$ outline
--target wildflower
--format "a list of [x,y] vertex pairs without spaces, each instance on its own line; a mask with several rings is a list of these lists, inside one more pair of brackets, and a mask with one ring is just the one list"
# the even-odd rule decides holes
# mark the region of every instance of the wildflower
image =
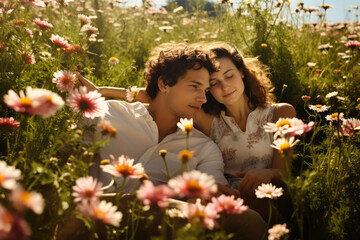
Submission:
[[234,195],[228,196],[227,196],[223,194],[216,198],[212,196],[212,200],[211,205],[212,203],[214,208],[217,212],[218,213],[225,212],[228,214],[240,214],[247,210],[249,208],[248,207],[244,205],[244,203],[243,199],[239,198],[235,199]]
[[194,153],[194,151],[184,150],[182,150],[181,152],[180,150],[179,157],[183,164],[185,164],[189,162],[189,161],[192,157]]
[[320,5],[319,7],[324,9],[324,11],[325,11],[330,8],[333,8],[333,6],[329,4],[322,4],[324,5]]
[[329,107],[325,105],[316,104],[318,105],[309,105],[309,109],[313,110],[317,112],[322,112],[327,111]]
[[[123,155],[122,154],[114,164],[110,165],[101,166],[104,172],[110,173],[112,175],[116,177],[120,177],[121,176],[125,178],[129,177],[130,178],[141,178],[144,171],[142,164],[138,163],[134,165],[134,159],[131,159]],[[114,159],[112,155],[110,156]]]
[[332,122],[334,121],[338,121],[343,119],[344,115],[345,114],[341,113],[340,114],[337,112],[335,113],[331,113],[333,114],[328,115],[324,118],[327,118],[325,119]]
[[266,43],[262,43],[261,45],[262,46],[260,47],[267,48],[268,45]]
[[169,203],[167,199],[173,195],[173,191],[166,185],[160,185],[155,187],[151,181],[146,181],[140,188],[137,192],[136,194],[138,199],[142,201],[144,205],[151,205],[155,204],[162,208],[164,208],[168,206]]
[[7,105],[15,110],[15,111],[22,112],[28,115],[38,114],[45,118],[49,117],[55,114],[55,112],[63,106],[64,102],[60,96],[48,90],[44,89],[32,89],[29,85],[26,89],[26,96],[22,90],[19,97],[13,90],[9,90],[8,94],[4,96],[4,101]]
[[183,7],[182,6],[175,8],[173,11],[173,13],[175,13],[183,10]]
[[299,140],[295,140],[294,136],[289,138],[279,138],[275,140],[274,141],[270,146],[274,148],[279,150],[281,152],[286,152],[294,147]]
[[83,26],[80,31],[83,32],[84,32],[88,35],[87,36],[97,35],[98,31],[98,28],[95,27],[89,24],[87,24]]
[[44,200],[41,194],[36,192],[29,192],[24,190],[21,186],[17,185],[12,191],[9,197],[9,199],[13,204],[13,205],[18,211],[22,211],[25,209],[29,209],[31,210],[38,215],[42,213],[44,208]]
[[331,46],[330,43],[328,43],[326,44],[321,45],[317,48],[320,50],[328,50],[329,48],[333,48],[332,44]]
[[19,2],[24,3],[28,5],[33,8],[38,7],[45,7],[45,3],[41,0],[19,0]]
[[325,98],[330,98],[335,96],[339,93],[336,91],[332,91],[334,92],[329,92],[331,93],[326,94]]
[[110,135],[110,137],[116,138],[117,134],[117,132],[116,128],[115,128],[111,125],[110,121],[106,120],[104,120],[100,122],[99,125],[102,130],[101,133],[103,135]]
[[192,132],[193,128],[193,119],[182,118],[181,117],[180,122],[177,123],[177,126],[184,132],[188,134],[190,134]]
[[269,234],[268,240],[280,240],[282,237],[283,236],[289,232],[289,229],[287,229],[286,224],[286,223],[284,224],[277,224],[272,227],[272,228],[268,230]]
[[44,30],[53,28],[53,25],[47,22],[48,21],[43,21],[38,18],[35,18],[34,21],[34,23]]
[[71,46],[65,49],[63,49],[66,54],[78,53],[80,54],[84,53],[84,49],[78,44],[72,44]]
[[213,177],[211,176],[196,170],[193,170],[189,172],[185,172],[181,175],[169,180],[168,184],[174,191],[177,194],[181,197],[188,197],[186,196],[195,197],[199,197],[208,198],[213,193],[217,192],[217,186]]
[[195,204],[188,204],[184,205],[183,209],[184,217],[188,219],[191,224],[197,223],[201,223],[204,227],[210,230],[212,230],[216,225],[216,220],[219,216],[214,208],[209,203],[206,207],[200,203],[201,199],[197,199]]
[[126,89],[126,100],[129,102],[133,102],[136,98],[137,94],[138,96],[139,90],[136,86],[133,86]]
[[160,30],[164,32],[169,32],[173,30],[173,27],[169,26],[160,26],[159,29]]
[[163,149],[162,148],[159,152],[160,155],[164,158],[166,156],[167,152],[167,150]]
[[75,89],[70,91],[70,94],[67,100],[67,104],[71,107],[74,107],[77,112],[83,113],[85,117],[94,119],[92,118],[103,116],[108,109],[108,107],[105,101],[105,98],[100,96],[102,95],[96,90],[88,92],[87,91],[86,87],[81,87],[77,89]]
[[26,31],[31,39],[32,37],[33,39],[33,34],[32,30],[27,28]]
[[108,61],[109,64],[114,65],[118,63],[119,63],[119,59],[118,59],[115,57],[110,57],[110,59]]
[[57,87],[60,91],[69,91],[74,86],[75,80],[76,75],[74,73],[67,71],[59,70],[61,71],[58,71],[53,74],[54,78],[52,80],[53,83],[56,83]]
[[310,100],[311,97],[309,96],[304,95],[300,98],[302,98],[302,100],[306,102],[306,101]]
[[344,136],[351,136],[356,132],[354,131],[360,130],[360,120],[355,118],[352,118],[348,119],[342,119],[343,121],[343,125],[342,132]]
[[280,188],[276,188],[276,186],[271,183],[267,184],[263,183],[262,185],[258,186],[258,187],[255,191],[257,198],[266,198],[275,199],[278,197],[282,196],[283,192],[283,190],[280,186]]
[[185,218],[185,216],[182,210],[181,210],[177,208],[173,208],[169,209],[166,209],[166,215],[167,215],[171,218]]
[[360,42],[358,41],[349,41],[343,45],[347,46],[345,47],[348,47],[353,50],[356,48],[360,47]]
[[81,202],[78,206],[79,211],[84,215],[111,225],[116,226],[114,227],[119,227],[123,215],[121,212],[117,211],[117,207],[113,206],[111,202],[107,202],[104,200],[100,202],[97,200],[96,200],[89,201],[85,201]]
[[25,63],[25,65],[29,65],[37,63],[36,62],[36,61],[33,55],[34,54],[29,54],[26,52],[21,52],[19,49],[18,52],[21,56]]
[[50,39],[56,46],[60,48],[64,48],[65,49],[70,47],[70,45],[67,40],[66,40],[62,37],[61,37],[58,35],[56,35],[52,34],[50,38]]
[[316,63],[310,62],[308,62],[307,65],[310,69],[314,67],[315,65],[316,67]]
[[12,166],[8,166],[5,161],[0,161],[0,186],[6,189],[12,190],[13,189],[16,187],[16,180],[20,179],[21,171]]
[[31,231],[25,220],[16,214],[12,213],[8,211],[1,205],[0,206],[0,238],[3,239],[28,239],[31,233]]
[[14,128],[18,128],[20,126],[20,122],[17,121],[12,117],[8,118],[0,118],[0,127],[3,128],[7,129]]
[[83,14],[81,14],[77,15],[77,16],[79,20],[82,25],[91,24],[92,21],[91,20],[89,17]]
[[139,181],[143,184],[147,182],[148,180],[149,182],[149,176],[145,173],[143,173],[139,179]]
[[97,180],[90,176],[86,176],[88,177],[83,177],[76,180],[76,185],[72,187],[73,191],[72,195],[75,199],[73,200],[76,202],[87,200],[91,201],[92,200],[97,199],[98,196],[103,193],[102,189],[101,191],[102,183],[97,181]]

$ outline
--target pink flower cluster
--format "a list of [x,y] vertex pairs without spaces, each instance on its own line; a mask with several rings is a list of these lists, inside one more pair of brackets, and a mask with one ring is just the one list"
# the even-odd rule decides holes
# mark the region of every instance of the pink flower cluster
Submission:
[[311,131],[314,125],[314,122],[312,121],[306,124],[301,120],[297,118],[281,118],[275,123],[268,122],[264,127],[265,131],[268,132],[274,132],[274,138],[287,136],[289,137],[302,135],[306,133]]
[[7,129],[14,128],[18,128],[20,126],[20,122],[17,121],[12,117],[8,118],[0,118],[0,127]]

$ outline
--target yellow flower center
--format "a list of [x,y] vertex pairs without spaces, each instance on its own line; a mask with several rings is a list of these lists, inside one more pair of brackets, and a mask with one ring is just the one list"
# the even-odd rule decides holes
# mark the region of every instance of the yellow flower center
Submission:
[[322,105],[318,104],[314,106],[317,108],[322,108]]
[[95,213],[96,218],[100,219],[104,219],[106,215],[107,214],[103,211],[99,209],[97,209],[96,208]]
[[46,98],[47,102],[53,103],[53,99],[52,96],[47,96]]
[[290,149],[291,146],[290,145],[287,141],[286,143],[281,144],[279,148],[280,148],[281,151],[285,151],[289,149]]
[[89,198],[93,196],[94,191],[92,190],[85,190],[84,194],[86,198]]
[[183,150],[179,153],[179,157],[183,163],[187,163],[192,157],[193,156],[193,152],[188,150]]
[[4,181],[5,179],[5,178],[1,173],[0,175],[0,183]]
[[110,162],[110,160],[108,159],[103,159],[105,160],[101,160],[100,163],[101,164],[103,165],[111,163]]
[[21,192],[20,199],[21,201],[25,203],[29,201],[31,197],[30,193],[25,191],[22,193]]
[[198,193],[201,189],[201,187],[198,181],[194,180],[190,180],[188,181],[187,182],[187,190],[191,193]]
[[25,107],[30,107],[32,104],[32,100],[28,98],[24,97],[22,98],[20,98],[20,104]]
[[337,120],[338,116],[338,113],[334,113],[329,116],[333,119],[336,118]]
[[124,165],[118,165],[120,164],[116,163],[116,167],[115,167],[117,172],[119,172],[123,177],[127,177],[127,176],[131,175],[133,169],[132,166],[126,165],[122,164]]
[[114,62],[116,62],[118,59],[114,57],[111,57],[109,60],[109,61]]
[[194,212],[192,216],[194,218],[204,218],[206,216],[205,212],[201,210],[198,210]]
[[288,125],[290,128],[291,126],[291,125],[290,121],[286,120],[280,120],[282,121],[278,121],[276,124],[277,129],[278,128]]

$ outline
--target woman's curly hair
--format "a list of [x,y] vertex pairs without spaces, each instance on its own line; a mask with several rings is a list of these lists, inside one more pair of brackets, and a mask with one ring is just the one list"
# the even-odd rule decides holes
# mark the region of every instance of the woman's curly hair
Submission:
[[155,48],[151,51],[150,56],[145,66],[144,78],[146,86],[146,91],[152,100],[155,98],[159,90],[158,85],[158,79],[161,77],[165,84],[169,86],[172,86],[176,84],[178,79],[185,74],[188,69],[193,69],[198,70],[204,67],[211,73],[217,70],[212,60],[209,55],[210,52],[204,49],[200,49],[186,43],[164,43]]
[[[244,58],[236,48],[224,42],[208,42],[206,43],[198,43],[203,47],[211,51],[212,57],[216,59],[225,58],[229,58],[239,70],[243,73],[244,91],[249,99],[248,106],[252,110],[259,106],[260,107],[264,107],[275,100],[273,93],[272,95],[273,86],[269,77],[269,68],[262,64],[258,59],[253,57],[249,58]],[[220,103],[208,92],[207,95],[207,102],[202,106],[205,112],[215,115],[219,115],[221,111],[226,109],[224,105]]]

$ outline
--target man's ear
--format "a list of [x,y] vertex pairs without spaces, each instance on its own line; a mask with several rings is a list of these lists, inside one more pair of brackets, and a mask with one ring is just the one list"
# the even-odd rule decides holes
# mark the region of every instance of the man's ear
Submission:
[[166,92],[168,88],[168,85],[166,84],[165,83],[162,76],[161,75],[158,79],[158,87],[160,92]]

